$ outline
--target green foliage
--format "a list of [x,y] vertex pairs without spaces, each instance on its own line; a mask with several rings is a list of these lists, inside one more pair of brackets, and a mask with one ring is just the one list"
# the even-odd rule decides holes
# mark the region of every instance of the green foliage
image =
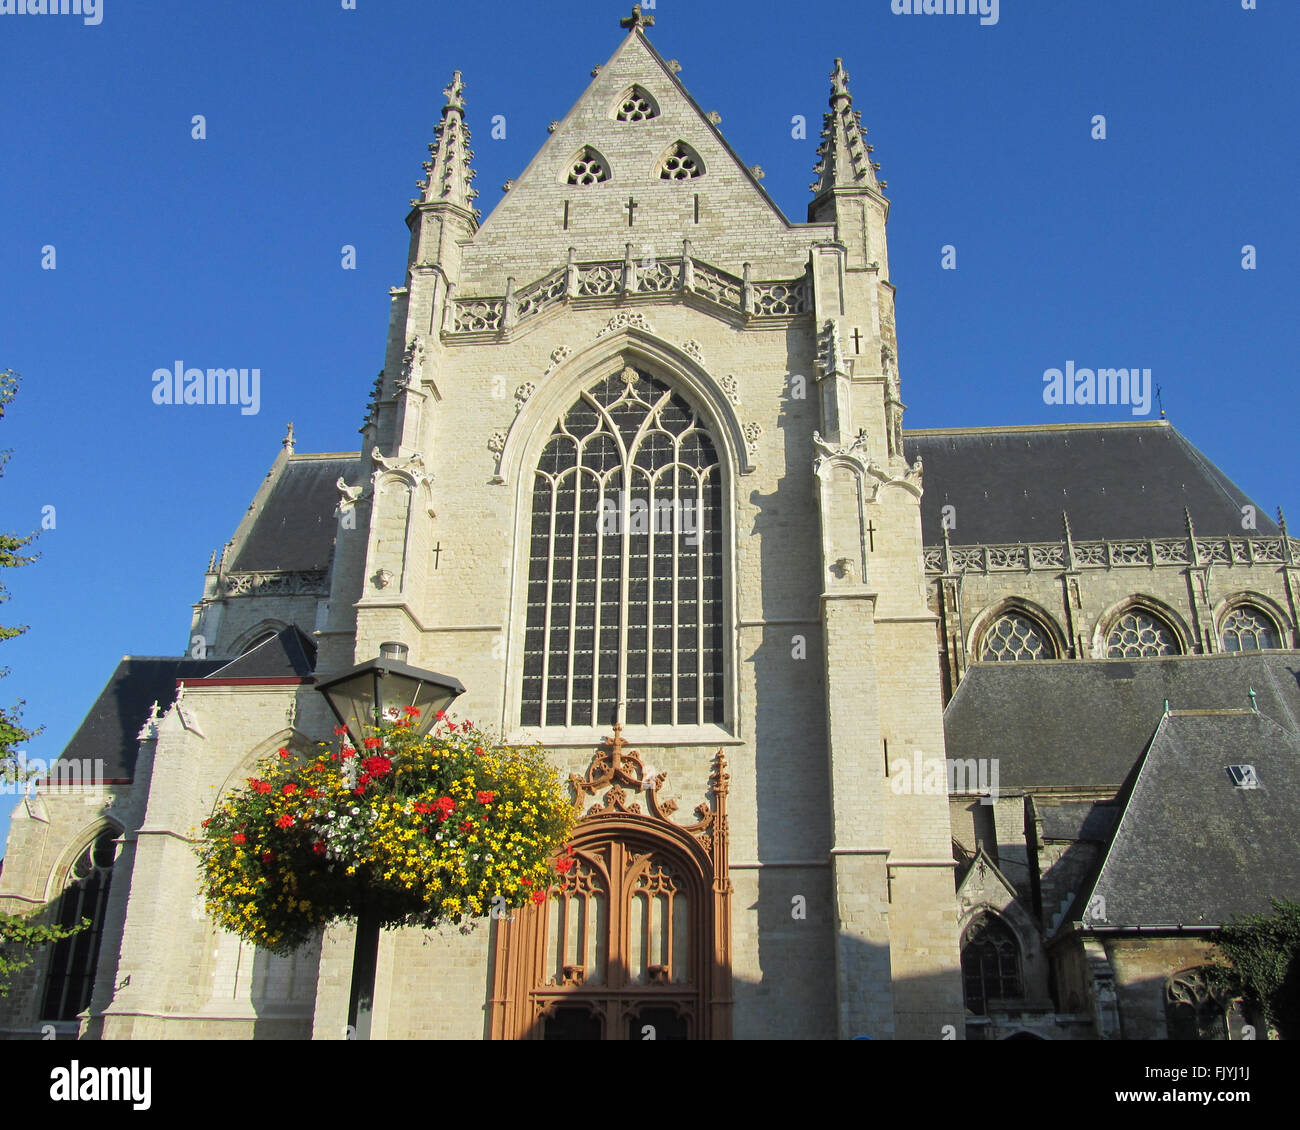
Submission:
[[1240,917],[1224,926],[1215,944],[1230,968],[1226,973],[1248,1002],[1258,1010],[1283,1039],[1300,1039],[1300,902],[1287,899],[1273,899],[1273,913]]
[[90,920],[83,918],[79,924],[71,927],[37,924],[32,918],[0,914],[0,997],[7,997],[14,976],[34,960],[34,951],[38,947],[70,937],[91,926]]
[[[21,708],[25,704],[20,700],[8,708],[0,707],[0,783],[16,783],[21,776],[13,759],[14,748],[28,741],[40,731],[28,729],[21,724]],[[17,567],[34,561],[36,556],[25,556],[20,552],[34,540],[35,534],[24,537],[0,533],[0,569]],[[6,406],[15,398],[19,376],[10,369],[0,371],[0,421],[4,418]],[[12,638],[26,631],[26,626],[0,626],[0,641]],[[11,454],[7,451],[0,451],[0,477]],[[9,599],[8,590],[0,583],[0,604]],[[0,678],[8,674],[8,668],[0,668]]]

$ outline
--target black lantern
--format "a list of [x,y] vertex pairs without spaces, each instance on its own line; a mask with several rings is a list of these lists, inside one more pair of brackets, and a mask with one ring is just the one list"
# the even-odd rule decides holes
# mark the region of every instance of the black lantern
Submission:
[[400,654],[401,658],[383,656],[363,663],[318,686],[340,724],[345,727],[354,745],[360,748],[371,726],[407,719],[407,708],[415,707],[420,714],[410,716],[411,732],[422,737],[434,727],[439,712],[445,710],[466,689],[457,679],[410,666],[403,661],[406,649],[400,645],[385,644],[382,649],[390,655]]

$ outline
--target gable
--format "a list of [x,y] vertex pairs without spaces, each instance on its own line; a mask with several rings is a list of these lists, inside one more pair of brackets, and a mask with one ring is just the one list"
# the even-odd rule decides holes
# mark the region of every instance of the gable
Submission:
[[623,259],[629,242],[635,259],[680,255],[683,238],[690,238],[694,254],[738,275],[745,261],[763,262],[766,277],[801,275],[807,259],[809,232],[828,238],[834,225],[791,225],[641,32],[629,33],[465,248],[460,291],[472,294],[504,293],[507,276],[523,287],[564,263],[572,246],[580,259]]

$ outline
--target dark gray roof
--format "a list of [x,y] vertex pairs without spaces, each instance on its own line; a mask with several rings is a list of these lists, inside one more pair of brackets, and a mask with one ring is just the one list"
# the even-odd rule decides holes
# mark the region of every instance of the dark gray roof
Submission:
[[[1170,715],[1163,720],[1130,787],[1121,820],[1090,894],[1080,902],[1097,906],[1097,896],[1104,900],[1104,914],[1090,914],[1094,926],[1219,926],[1234,915],[1270,911],[1270,898],[1295,897],[1300,886],[1300,739],[1261,714],[1242,710]],[[1253,765],[1257,788],[1237,788],[1225,767],[1239,764]]]
[[209,677],[215,679],[309,677],[314,669],[316,644],[295,626],[290,625],[280,631],[273,637],[215,671]]
[[228,568],[234,571],[283,570],[307,570],[327,568],[330,564],[336,527],[335,510],[340,496],[335,482],[355,465],[356,455],[342,454],[325,456],[292,456],[285,464]]
[[164,711],[175,701],[177,678],[209,676],[221,666],[223,661],[168,657],[128,657],[123,658],[60,756],[65,759],[103,760],[106,779],[133,779],[138,749],[137,736],[156,701]]
[[1091,841],[1103,843],[1108,841],[1118,813],[1117,808],[1112,804],[1090,801],[1063,801],[1054,803],[1035,796],[1035,812],[1041,824],[1043,840]]
[[1248,690],[1255,689],[1260,711],[1294,733],[1300,730],[1300,651],[1270,651],[1138,660],[1052,661],[977,664],[968,670],[944,713],[946,747],[949,758],[998,757],[1000,788],[1087,786],[1120,786],[1157,728],[1167,698],[1172,709],[1249,708]]
[[[1174,428],[1161,421],[1126,424],[905,431],[905,449],[909,459],[923,458],[925,492],[921,503],[924,544],[937,545],[943,541],[942,506],[955,506],[955,526],[948,535],[955,546],[1063,540],[1062,510],[1068,512],[1073,537],[1080,540],[1186,537],[1185,506],[1190,512],[1198,536],[1243,535],[1241,507],[1253,502]],[[1276,535],[1279,530],[1263,509],[1256,507],[1256,534]]]

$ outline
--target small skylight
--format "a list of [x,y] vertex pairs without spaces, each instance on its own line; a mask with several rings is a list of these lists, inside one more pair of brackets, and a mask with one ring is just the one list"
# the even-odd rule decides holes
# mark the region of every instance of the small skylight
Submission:
[[1227,772],[1236,787],[1246,789],[1258,788],[1259,783],[1254,766],[1240,764],[1227,766]]

